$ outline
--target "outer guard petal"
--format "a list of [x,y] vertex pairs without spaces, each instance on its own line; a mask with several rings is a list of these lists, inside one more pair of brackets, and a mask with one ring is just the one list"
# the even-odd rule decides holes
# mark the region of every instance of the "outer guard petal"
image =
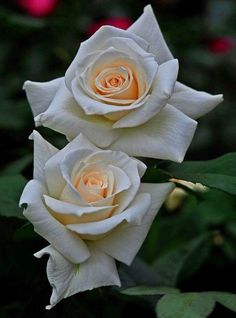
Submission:
[[47,82],[40,82],[26,81],[23,86],[23,88],[26,92],[27,97],[31,107],[34,117],[47,110],[47,109],[54,97],[61,83],[64,79],[62,78],[58,78]]
[[197,122],[188,117],[177,109],[170,105],[167,105],[152,119],[143,125],[133,128],[126,128],[122,130],[122,134],[119,139],[114,142],[114,143],[108,147],[113,150],[119,150],[127,153],[132,156],[148,157],[174,161],[178,162],[182,161],[190,144],[197,126]]
[[35,130],[34,130],[30,136],[29,138],[33,140],[34,142],[34,171],[33,176],[34,174],[34,179],[38,180],[44,183],[44,177],[45,179],[44,172],[44,168],[46,163],[52,156],[58,152],[58,149],[56,148],[48,142]]
[[144,12],[135,23],[128,28],[128,32],[129,31],[143,38],[150,44],[149,51],[156,56],[156,59],[159,65],[160,64],[169,60],[173,58],[173,57],[164,39],[161,31],[155,16],[152,9],[151,5],[149,5],[144,8]]
[[191,118],[196,119],[206,114],[215,108],[219,104],[223,101],[223,95],[219,94],[220,95],[212,95],[208,93],[200,91],[195,90],[181,83],[177,82],[174,91],[174,93],[169,101],[169,103],[184,113]]
[[113,141],[119,137],[120,131],[112,129],[113,122],[112,122],[102,116],[94,115],[87,116],[76,102],[63,82],[59,90],[54,99],[46,111],[35,118],[35,121],[46,127],[50,128],[63,134],[70,140],[71,140],[77,136],[82,132],[92,141],[97,145],[103,147],[108,147]]
[[92,244],[90,244],[89,248],[91,255],[88,260],[80,264],[73,264],[66,259],[56,250],[50,245],[34,255],[39,258],[45,254],[49,254],[49,258],[47,266],[47,274],[49,282],[53,289],[49,304],[45,309],[50,309],[54,306],[61,300],[82,291],[89,290],[103,286],[116,285],[120,286],[120,281],[114,259],[99,250]]
[[69,260],[72,262],[77,263],[84,261],[90,256],[88,249],[85,243],[77,236],[68,230],[51,215],[44,205],[42,200],[43,194],[46,194],[47,192],[38,180],[31,180],[26,186],[22,194],[20,201],[20,205],[27,204],[27,208],[24,210],[24,214],[27,219],[32,223],[36,232],[43,237],[53,246],[65,256]]

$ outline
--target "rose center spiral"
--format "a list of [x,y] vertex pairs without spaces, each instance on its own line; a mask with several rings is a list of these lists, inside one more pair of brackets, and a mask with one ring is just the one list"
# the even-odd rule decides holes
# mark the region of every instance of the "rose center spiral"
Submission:
[[126,89],[129,84],[130,81],[132,81],[132,75],[131,70],[125,67],[121,66],[117,67],[110,67],[106,68],[99,73],[95,79],[95,86],[98,93],[102,95],[108,95],[112,93],[116,93],[120,91],[122,89]]
[[123,77],[119,74],[111,74],[106,77],[108,78],[105,78],[105,83],[104,83],[106,88],[117,87],[121,86],[124,82],[125,81],[124,77]]
[[92,171],[84,173],[77,178],[74,185],[75,187],[78,191],[83,199],[87,202],[92,202],[100,200],[107,197],[107,194],[109,183],[107,174],[103,171]]

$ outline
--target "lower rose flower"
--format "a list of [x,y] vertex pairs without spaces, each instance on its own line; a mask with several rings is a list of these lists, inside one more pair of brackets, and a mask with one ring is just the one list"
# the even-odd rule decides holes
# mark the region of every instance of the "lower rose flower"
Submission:
[[51,244],[35,254],[36,258],[48,253],[47,275],[53,290],[50,303],[46,308],[50,309],[62,299],[79,292],[95,288],[100,286],[121,285],[115,262],[117,260],[129,265],[139,250],[160,207],[174,187],[173,183],[151,184],[140,183],[140,179],[146,170],[146,166],[140,161],[122,152],[99,149],[89,142],[84,136],[80,135],[61,150],[55,148],[34,131],[32,135],[34,142],[34,179],[27,184],[24,190],[20,201],[21,205],[27,204],[23,214],[33,223],[36,232],[46,239]]

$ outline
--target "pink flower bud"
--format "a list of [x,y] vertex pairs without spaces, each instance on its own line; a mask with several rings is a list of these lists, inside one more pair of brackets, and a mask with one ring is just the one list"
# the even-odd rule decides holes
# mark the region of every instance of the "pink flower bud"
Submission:
[[214,38],[209,41],[207,45],[210,52],[214,53],[215,54],[223,54],[227,53],[233,48],[235,44],[232,39],[225,37],[217,37],[219,38]]
[[17,0],[18,5],[22,8],[30,15],[36,17],[43,17],[53,12],[58,2],[58,0]]

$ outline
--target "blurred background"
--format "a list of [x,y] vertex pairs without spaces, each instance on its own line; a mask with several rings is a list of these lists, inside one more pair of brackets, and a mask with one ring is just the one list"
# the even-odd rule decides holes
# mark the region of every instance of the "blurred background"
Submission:
[[[236,0],[201,0],[197,1],[179,0],[125,0],[40,0],[1,0],[0,9],[0,72],[1,76],[0,95],[0,128],[1,134],[0,179],[0,260],[0,271],[1,287],[4,293],[0,301],[0,318],[39,317],[126,317],[139,312],[155,317],[150,300],[139,302],[131,297],[122,296],[114,289],[84,293],[63,302],[49,313],[43,309],[48,302],[50,292],[45,273],[46,259],[36,261],[31,255],[46,244],[34,234],[31,227],[22,217],[17,202],[26,180],[32,178],[32,143],[27,139],[34,127],[33,117],[22,87],[25,80],[44,81],[63,76],[79,47],[80,42],[89,37],[103,24],[109,24],[125,29],[142,14],[144,5],[151,3],[167,42],[174,56],[179,59],[180,67],[179,80],[190,87],[212,93],[223,93],[225,100],[211,113],[199,120],[199,127],[186,157],[187,160],[208,160],[236,150]],[[177,205],[164,207],[153,227],[140,254],[141,260],[137,260],[132,268],[120,267],[120,271],[123,278],[124,286],[153,283],[153,271],[160,276],[166,277],[165,268],[170,272],[176,259],[181,261],[174,281],[167,279],[158,283],[177,286],[186,291],[221,290],[236,292],[235,266],[236,262],[236,198],[219,191],[211,190],[200,201],[192,194],[178,195]],[[41,129],[43,136],[59,147],[65,144],[65,138],[45,128]],[[218,306],[211,317],[235,317],[236,315]],[[162,269],[155,265],[155,258],[162,259]],[[164,262],[172,262],[172,267]],[[114,313],[114,307],[118,308]]]

